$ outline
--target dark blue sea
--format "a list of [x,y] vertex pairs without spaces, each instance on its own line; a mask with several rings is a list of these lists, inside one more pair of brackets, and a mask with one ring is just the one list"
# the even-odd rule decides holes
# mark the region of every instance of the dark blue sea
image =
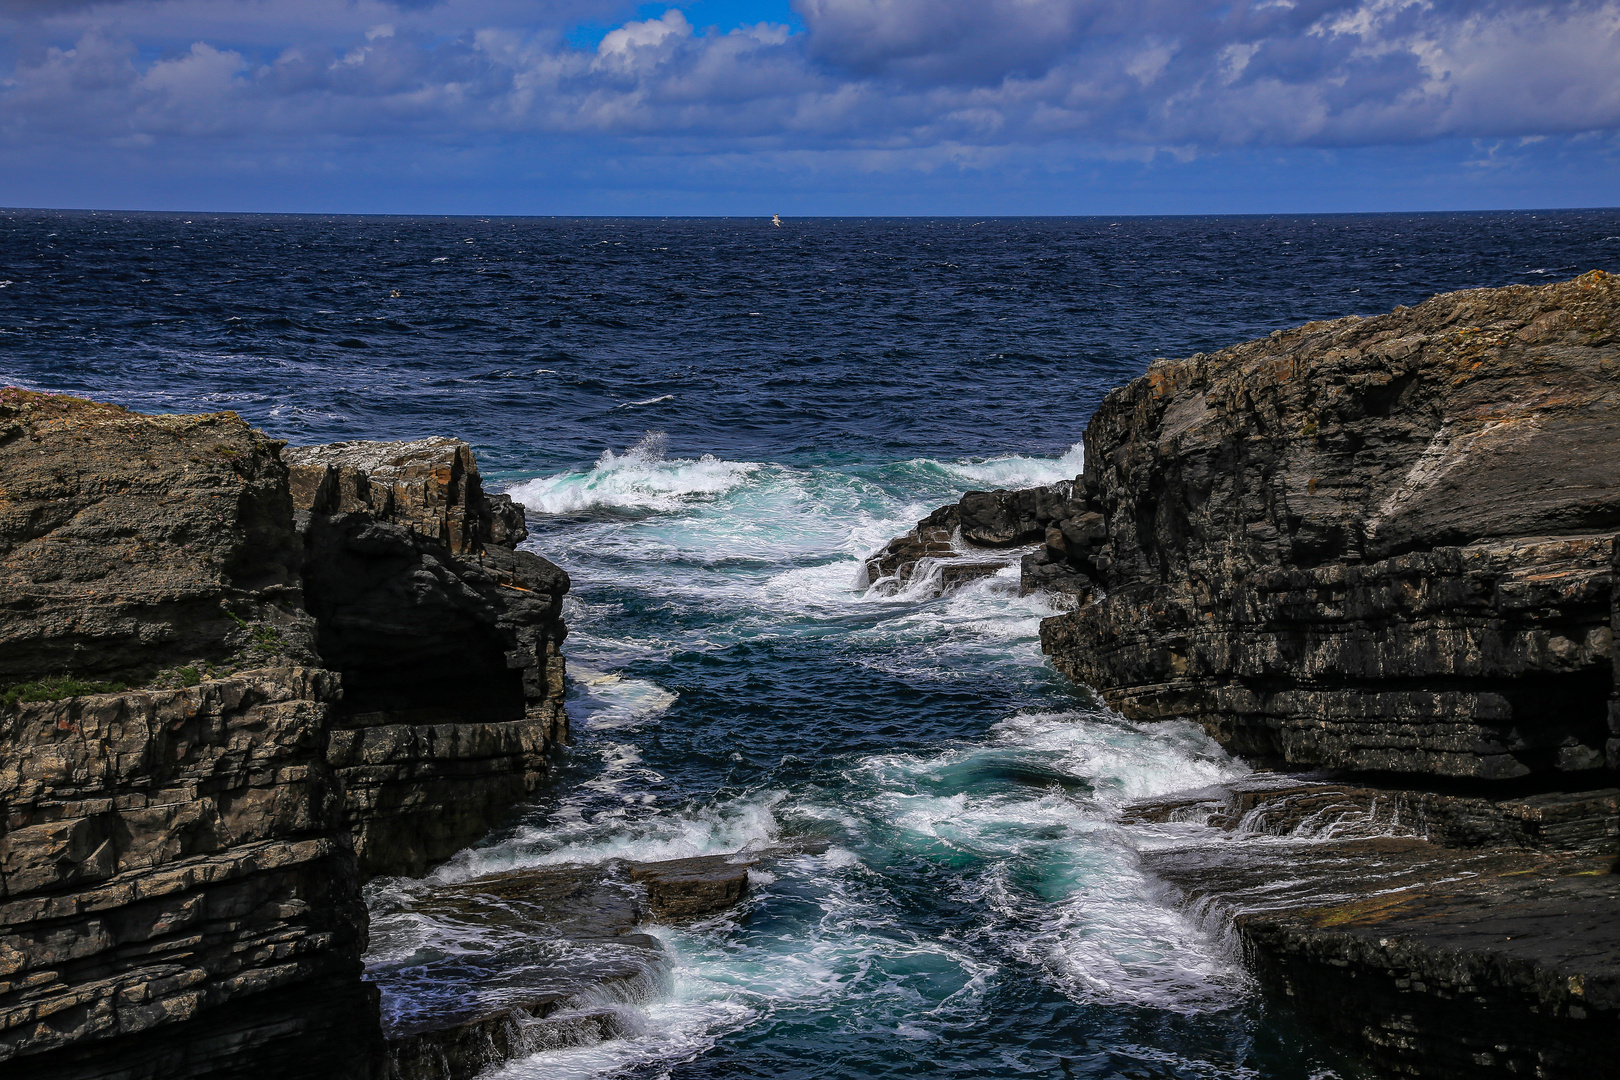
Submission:
[[423,880],[374,881],[371,969],[397,1012],[493,992],[469,968],[521,982],[518,944],[412,914],[407,901],[474,874],[521,865],[694,855],[799,844],[807,850],[766,865],[743,912],[658,932],[671,960],[642,994],[613,1002],[630,1034],[598,1045],[541,1051],[496,1073],[505,1080],[575,1077],[1061,1077],[1060,1056],[1083,1078],[1346,1080],[1363,1074],[1251,986],[1218,927],[1181,908],[1140,867],[1144,849],[1224,842],[1211,829],[1123,824],[1122,805],[1246,772],[1191,724],[1128,724],[1055,674],[1037,649],[1037,622],[1053,610],[1005,573],[945,596],[870,594],[859,574],[862,556],[963,490],[1047,483],[1081,471],[1080,434],[1102,396],[1158,358],[1217,348],[1312,319],[1382,312],[1446,289],[1560,280],[1595,267],[1620,272],[1620,210],[1306,217],[726,220],[323,217],[0,211],[0,382],[85,395],[148,411],[232,411],[294,444],[452,434],[473,442],[489,480],[528,506],[532,546],[570,571],[570,711],[576,737],[552,785],[493,837]]

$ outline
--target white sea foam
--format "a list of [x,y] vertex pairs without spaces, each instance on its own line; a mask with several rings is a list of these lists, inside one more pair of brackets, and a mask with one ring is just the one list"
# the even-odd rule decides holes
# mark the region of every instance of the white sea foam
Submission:
[[1084,470],[1084,445],[1077,442],[1062,457],[1055,459],[1026,457],[1018,455],[987,459],[980,462],[947,462],[942,464],[947,471],[982,487],[1014,489],[1052,484],[1064,480],[1072,480]]
[[[587,820],[562,813],[543,825],[521,827],[500,844],[463,851],[432,875],[439,880],[454,881],[514,868],[566,864],[597,864],[613,859],[658,861],[763,849],[776,845],[782,831],[775,812],[786,793],[767,790],[730,803],[690,807],[679,812],[599,814]],[[610,750],[621,773],[641,767],[641,756],[626,744],[615,743]]]
[[586,723],[591,730],[611,730],[633,727],[657,717],[667,711],[677,699],[676,695],[649,681],[626,678],[614,673],[591,670],[575,664],[570,673],[571,678],[585,689],[597,706],[588,713]]
[[591,469],[583,473],[571,472],[519,482],[506,491],[533,514],[577,513],[598,508],[640,509],[669,511],[733,489],[759,468],[758,464],[724,461],[707,454],[698,459],[665,459],[665,435],[650,431],[639,443],[622,454],[606,450]]
[[[1157,887],[1142,874],[1131,835],[1116,823],[1113,808],[1122,802],[1235,778],[1246,773],[1191,724],[1139,725],[1085,713],[1026,713],[1003,720],[983,744],[959,746],[931,755],[878,755],[862,763],[877,789],[867,805],[880,828],[893,830],[894,843],[915,854],[950,861],[977,859],[985,869],[964,879],[962,900],[987,911],[983,932],[1000,950],[1046,970],[1056,986],[1074,998],[1192,1012],[1229,1007],[1247,983],[1223,944],[1210,938],[1188,915],[1165,904]],[[1009,866],[1039,867],[1039,880],[1014,887],[1007,878]]]

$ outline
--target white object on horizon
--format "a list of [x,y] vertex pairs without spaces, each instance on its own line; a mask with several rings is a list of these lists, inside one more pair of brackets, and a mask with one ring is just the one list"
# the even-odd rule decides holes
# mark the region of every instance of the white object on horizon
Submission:
[[771,219],[774,226],[779,228],[783,226],[779,214],[773,214]]

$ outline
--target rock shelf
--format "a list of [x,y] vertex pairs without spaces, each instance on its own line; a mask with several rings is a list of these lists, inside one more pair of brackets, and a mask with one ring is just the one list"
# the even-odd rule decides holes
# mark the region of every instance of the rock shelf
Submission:
[[615,860],[592,866],[547,866],[500,872],[433,889],[384,913],[430,920],[440,934],[465,943],[456,956],[422,963],[414,956],[398,964],[378,964],[368,976],[382,991],[389,1080],[466,1080],[488,1067],[540,1049],[589,1044],[624,1033],[623,1013],[614,1006],[645,1000],[666,984],[668,963],[659,940],[643,931],[645,924],[704,917],[730,909],[746,897],[749,869],[759,863],[761,854],[738,853],[650,863]]

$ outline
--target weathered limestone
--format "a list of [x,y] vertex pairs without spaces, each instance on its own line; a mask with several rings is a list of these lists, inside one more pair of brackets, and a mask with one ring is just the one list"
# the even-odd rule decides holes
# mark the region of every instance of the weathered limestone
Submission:
[[1131,718],[1193,717],[1231,750],[1271,766],[1336,768],[1383,779],[1336,790],[1315,785],[1233,798],[1222,814],[1273,833],[1303,826],[1321,838],[1322,818],[1355,806],[1375,832],[1421,831],[1430,841],[1368,836],[1282,848],[1241,843],[1145,856],[1149,866],[1195,903],[1225,912],[1256,972],[1309,1018],[1349,1039],[1380,1066],[1410,1075],[1580,1077],[1609,1069],[1620,1052],[1620,887],[1612,871],[1620,822],[1615,798],[1616,531],[1620,529],[1620,286],[1599,272],[1560,285],[1453,293],[1387,316],[1312,324],[1214,354],[1153,365],[1145,376],[1109,396],[1087,430],[1086,498],[1104,527],[1091,559],[1103,596],[1042,624],[1042,644],[1057,666]]
[[311,447],[287,447],[282,458],[291,468],[291,493],[300,510],[320,507],[322,513],[366,512],[381,520],[397,523],[458,555],[476,554],[490,544],[512,548],[528,536],[521,510],[506,495],[487,495],[471,448],[466,442],[440,436],[405,442],[347,441]]

